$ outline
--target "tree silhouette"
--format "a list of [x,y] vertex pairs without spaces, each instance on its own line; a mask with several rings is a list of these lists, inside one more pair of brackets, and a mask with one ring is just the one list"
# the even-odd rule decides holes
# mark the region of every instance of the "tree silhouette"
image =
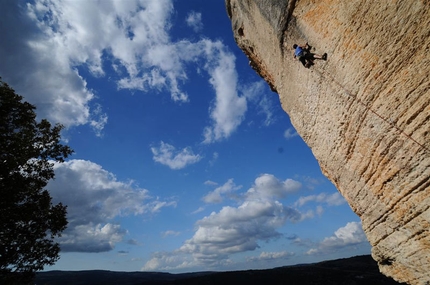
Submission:
[[0,79],[0,284],[11,284],[29,280],[34,276],[35,271],[42,270],[45,265],[52,265],[59,259],[59,244],[54,241],[67,226],[66,213],[66,207],[60,203],[56,205],[52,204],[50,194],[45,188],[49,180],[54,178],[53,162],[63,162],[73,151],[67,146],[60,144],[60,132],[64,126],[58,124],[53,126],[46,120],[36,121],[35,107],[27,102],[22,102],[22,97]]

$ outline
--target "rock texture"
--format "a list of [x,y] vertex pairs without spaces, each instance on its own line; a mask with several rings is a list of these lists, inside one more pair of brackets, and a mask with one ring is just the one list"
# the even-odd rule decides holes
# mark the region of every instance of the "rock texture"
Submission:
[[[282,106],[289,115],[293,124],[298,132],[311,148],[323,172],[336,186],[362,221],[363,228],[372,246],[372,256],[378,263],[381,272],[401,282],[412,284],[430,284],[430,41],[430,2],[426,0],[388,0],[384,1],[364,0],[296,0],[226,0],[227,13],[231,19],[236,42],[248,57],[251,65],[279,95]],[[313,67],[306,69],[293,57],[292,45],[306,42],[315,47],[314,53],[328,53],[328,61],[316,61]]]

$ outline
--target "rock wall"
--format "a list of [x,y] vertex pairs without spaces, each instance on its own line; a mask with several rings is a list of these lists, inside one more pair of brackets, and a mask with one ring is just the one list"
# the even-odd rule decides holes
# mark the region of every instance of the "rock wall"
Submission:
[[[295,128],[312,150],[323,172],[336,186],[362,221],[363,228],[372,246],[372,256],[378,262],[380,271],[398,281],[413,284],[430,284],[430,41],[430,2],[426,0],[387,0],[383,1],[365,0],[226,0],[227,13],[231,19],[236,42],[248,57],[251,65],[279,95],[283,109],[288,113]],[[315,53],[328,53],[328,61],[315,61],[315,65],[307,69],[294,59],[292,45],[307,43],[313,46]]]

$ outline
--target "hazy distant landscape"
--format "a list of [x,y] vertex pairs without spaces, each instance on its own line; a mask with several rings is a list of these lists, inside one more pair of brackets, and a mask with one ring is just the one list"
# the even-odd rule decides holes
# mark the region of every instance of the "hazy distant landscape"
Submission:
[[75,285],[84,284],[92,285],[99,284],[120,284],[124,285],[151,284],[221,284],[225,285],[230,284],[286,284],[315,285],[319,284],[323,285],[388,285],[403,284],[385,276],[379,272],[376,262],[368,255],[360,256],[317,263],[282,267],[264,270],[254,270],[223,272],[206,272],[179,274],[175,274],[151,272],[119,272],[98,270],[82,271],[57,271],[41,272],[37,274],[35,284],[40,285],[64,285],[71,284]]

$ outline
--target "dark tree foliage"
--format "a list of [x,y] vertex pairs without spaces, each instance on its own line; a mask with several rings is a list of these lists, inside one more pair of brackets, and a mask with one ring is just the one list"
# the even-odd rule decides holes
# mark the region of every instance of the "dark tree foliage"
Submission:
[[60,203],[56,205],[52,204],[50,194],[45,188],[49,180],[54,178],[53,161],[62,162],[73,152],[68,146],[60,145],[60,131],[64,128],[60,125],[53,126],[46,120],[36,121],[35,107],[27,102],[22,102],[22,97],[0,79],[0,284],[15,283],[18,278],[32,278],[35,271],[42,270],[45,265],[52,265],[58,260],[60,248],[54,240],[67,227],[66,212],[66,207]]

